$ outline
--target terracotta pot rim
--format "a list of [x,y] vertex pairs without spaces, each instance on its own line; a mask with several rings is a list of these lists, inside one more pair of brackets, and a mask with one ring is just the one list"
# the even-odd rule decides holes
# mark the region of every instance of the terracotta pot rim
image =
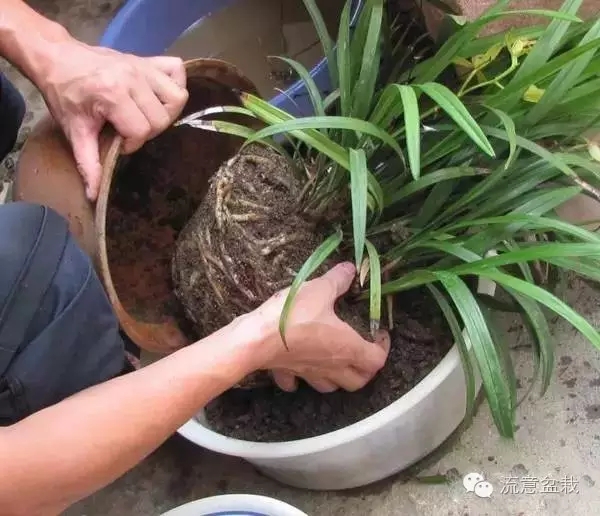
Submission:
[[[155,335],[156,330],[175,321],[170,317],[161,323],[150,323],[138,321],[127,312],[121,302],[113,281],[109,264],[107,248],[107,213],[113,177],[120,157],[123,139],[111,128],[107,133],[108,148],[102,163],[102,177],[94,214],[96,231],[98,268],[103,281],[106,292],[122,328],[137,345],[146,350],[156,352],[169,352],[165,348],[159,345],[155,346],[145,340],[139,331],[143,327],[146,335]],[[235,65],[219,59],[207,58],[197,58],[183,62],[187,72],[198,70],[216,68],[225,69],[233,75],[241,78],[256,93],[256,89],[252,83]],[[175,324],[171,324],[171,335],[177,344],[169,351],[173,351],[189,343],[189,340]]]

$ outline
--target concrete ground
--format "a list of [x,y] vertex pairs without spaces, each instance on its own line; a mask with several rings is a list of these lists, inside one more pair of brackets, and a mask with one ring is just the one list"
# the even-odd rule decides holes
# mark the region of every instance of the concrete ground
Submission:
[[[550,390],[543,399],[527,399],[520,407],[516,439],[511,442],[502,441],[495,433],[486,404],[482,405],[471,427],[458,434],[445,448],[422,465],[419,476],[445,474],[451,481],[447,484],[428,484],[415,479],[415,475],[402,475],[365,488],[343,493],[308,492],[287,488],[261,476],[247,464],[234,458],[219,456],[201,449],[176,436],[129,473],[100,492],[74,506],[65,513],[70,516],[153,515],[198,498],[225,493],[252,493],[277,497],[297,506],[311,516],[397,516],[401,515],[472,516],[598,514],[600,503],[600,355],[568,325],[561,322],[553,327],[558,346],[557,371]],[[30,0],[30,4],[64,24],[78,37],[89,42],[94,42],[121,0]],[[531,372],[527,337],[519,326],[508,318],[504,323],[523,386],[518,390],[522,394]],[[600,326],[600,307],[597,300],[598,292],[580,281],[573,281],[568,294],[569,303],[588,317],[595,326]],[[35,88],[0,60],[0,69],[8,72],[27,99],[29,110],[20,138],[20,144],[44,111],[44,104]],[[463,488],[462,477],[473,472],[481,474],[494,488],[490,498],[481,498]],[[18,151],[18,144],[16,151],[0,170],[0,180],[10,177]]]

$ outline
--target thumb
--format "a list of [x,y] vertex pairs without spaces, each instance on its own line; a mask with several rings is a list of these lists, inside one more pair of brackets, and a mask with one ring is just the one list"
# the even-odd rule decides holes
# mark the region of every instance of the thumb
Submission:
[[387,355],[389,353],[391,344],[391,339],[390,335],[388,331],[383,329],[381,329],[376,332],[374,339],[375,343],[381,347]]
[[322,278],[330,283],[334,290],[334,294],[336,298],[341,296],[346,293],[352,284],[356,275],[356,268],[352,262],[345,262],[337,265],[324,274]]
[[79,172],[84,180],[87,198],[93,202],[97,199],[102,173],[102,168],[99,156],[99,130],[92,126],[84,123],[78,123],[70,132],[70,140],[74,156]]

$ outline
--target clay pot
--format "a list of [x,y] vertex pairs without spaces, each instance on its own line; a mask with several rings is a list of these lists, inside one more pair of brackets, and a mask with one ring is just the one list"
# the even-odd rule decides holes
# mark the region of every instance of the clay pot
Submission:
[[[15,199],[44,204],[56,210],[67,219],[71,230],[80,245],[92,259],[102,279],[109,298],[124,331],[141,348],[156,353],[169,353],[186,345],[200,337],[191,331],[171,288],[171,253],[178,233],[193,213],[206,192],[210,178],[222,162],[232,157],[243,143],[242,139],[183,126],[170,128],[146,144],[137,152],[128,156],[120,155],[121,138],[108,128],[101,136],[101,160],[104,172],[97,204],[93,205],[86,200],[83,182],[77,170],[70,147],[57,124],[50,118],[45,118],[34,130],[24,148],[18,164],[14,191]],[[190,98],[181,116],[215,105],[240,104],[235,90],[257,93],[255,86],[233,65],[215,59],[197,59],[186,62]]]

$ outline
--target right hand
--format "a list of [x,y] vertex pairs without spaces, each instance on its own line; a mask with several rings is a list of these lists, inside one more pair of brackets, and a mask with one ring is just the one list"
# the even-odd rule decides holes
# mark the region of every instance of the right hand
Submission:
[[[373,343],[365,340],[349,325],[337,317],[334,311],[335,301],[349,289],[356,274],[356,269],[352,263],[341,263],[322,276],[306,283],[297,294],[286,328],[286,349],[278,331],[271,331],[270,344],[273,350],[272,358],[265,368],[271,370],[275,381],[283,390],[294,391],[297,387],[297,377],[301,377],[319,392],[331,392],[341,388],[350,391],[355,391],[365,386],[384,365],[389,352],[390,340],[388,332],[381,330]],[[271,327],[277,329],[280,316],[288,291],[282,291],[268,300],[252,314]]]

